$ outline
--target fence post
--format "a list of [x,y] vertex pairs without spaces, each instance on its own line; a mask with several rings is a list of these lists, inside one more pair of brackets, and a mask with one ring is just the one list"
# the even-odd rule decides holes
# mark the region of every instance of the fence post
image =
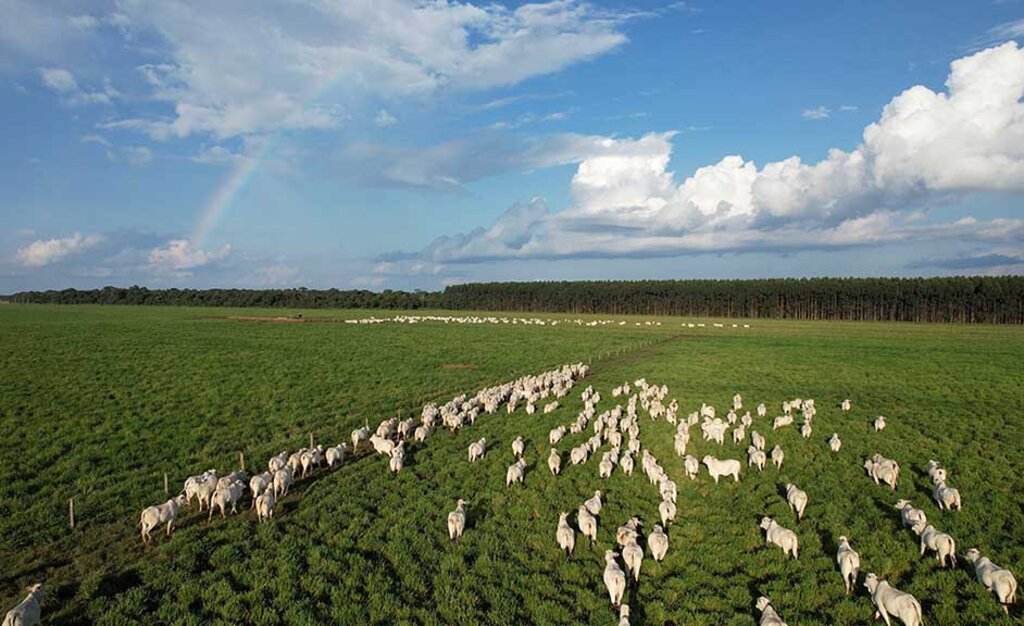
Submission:
[[165,495],[169,494],[169,489],[168,476],[166,472],[165,471],[163,478]]
[[314,441],[312,433],[310,431],[309,436],[309,447],[311,450],[314,446]]
[[73,497],[69,499],[69,514],[70,527],[73,531],[75,527],[75,514],[74,499]]
[[244,454],[243,452],[239,452],[239,462],[241,471],[245,472],[245,465]]

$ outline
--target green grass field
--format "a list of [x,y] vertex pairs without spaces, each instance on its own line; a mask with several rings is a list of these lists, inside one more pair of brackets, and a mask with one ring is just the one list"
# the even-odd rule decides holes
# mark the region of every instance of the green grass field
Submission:
[[[766,401],[772,418],[785,398],[814,398],[819,406],[813,438],[804,441],[794,426],[774,433],[764,419],[754,426],[787,453],[784,470],[748,471],[743,447],[703,442],[695,426],[689,452],[743,460],[743,480],[714,485],[703,468],[698,481],[688,481],[672,448],[672,425],[642,416],[641,439],[679,484],[679,511],[664,564],[646,558],[639,585],[626,591],[635,624],[755,625],[754,599],[766,593],[790,625],[847,625],[872,623],[873,608],[863,588],[847,599],[835,562],[836,536],[846,534],[860,553],[864,566],[922,601],[926,625],[1020,624],[1023,601],[1007,617],[965,564],[944,572],[932,557],[919,558],[917,537],[901,526],[893,501],[911,498],[935,526],[957,538],[959,554],[974,546],[1024,580],[1024,327],[753,321],[750,328],[685,328],[679,319],[662,319],[662,326],[377,325],[252,323],[224,319],[231,315],[281,315],[280,311],[3,305],[0,310],[0,596],[4,610],[16,602],[27,583],[46,582],[45,624],[616,624],[601,577],[615,527],[637,514],[653,526],[660,497],[641,472],[599,480],[596,459],[572,468],[566,452],[592,433],[568,436],[561,444],[564,473],[554,479],[546,468],[548,430],[572,420],[581,407],[579,390],[591,383],[604,397],[598,410],[614,406],[610,388],[636,377],[667,385],[683,416],[708,401],[723,412],[737,391],[749,407]],[[161,477],[168,472],[175,492],[185,477],[211,467],[230,472],[244,451],[248,468],[263,468],[270,454],[307,445],[309,432],[324,445],[347,441],[353,427],[400,414],[418,414],[421,405],[579,360],[592,360],[592,374],[553,415],[487,414],[455,437],[441,430],[426,444],[411,447],[403,472],[391,477],[385,457],[365,455],[297,484],[268,524],[257,525],[251,511],[210,523],[190,508],[172,538],[143,548],[137,526],[140,509],[166,500]],[[567,563],[553,539],[559,511],[572,511],[598,487],[607,494],[597,550],[577,536],[577,554]],[[923,465],[932,457],[944,463],[965,501],[962,513],[942,513],[935,507]],[[758,520],[767,513],[797,532],[802,546],[799,561],[785,561],[779,548],[764,546]],[[860,465],[874,451],[896,459],[904,469],[897,492],[873,484]],[[503,487],[513,437],[527,439],[525,489]],[[456,545],[448,542],[444,518],[459,496],[471,502],[466,534]],[[786,481],[800,485],[811,496],[806,516],[798,525],[779,490]],[[490,445],[484,461],[469,465],[465,448],[482,435]],[[316,311],[306,316],[333,318],[371,315],[365,312]],[[835,430],[844,439],[841,453],[831,454],[824,440]],[[890,418],[887,430],[874,434],[870,423],[878,413]],[[68,530],[67,501],[76,500],[78,527]],[[837,410],[844,396],[855,403],[850,414]]]

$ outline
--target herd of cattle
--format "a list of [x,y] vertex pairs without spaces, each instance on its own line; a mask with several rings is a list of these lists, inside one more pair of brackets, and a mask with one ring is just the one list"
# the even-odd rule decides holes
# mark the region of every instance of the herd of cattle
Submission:
[[[639,581],[645,548],[657,563],[665,558],[670,544],[667,530],[676,518],[678,487],[650,450],[640,443],[641,415],[674,425],[674,452],[683,459],[684,477],[695,480],[702,464],[715,483],[724,476],[740,482],[742,461],[706,455],[700,460],[687,453],[692,427],[698,425],[703,440],[723,444],[730,429],[733,443],[749,442],[746,467],[763,471],[768,460],[781,469],[786,456],[779,444],[766,454],[767,438],[753,427],[762,419],[767,427],[767,406],[763,403],[741,415],[744,400],[738,393],[724,419],[708,404],[682,418],[677,400],[668,401],[668,387],[650,384],[643,378],[615,387],[610,394],[625,401],[599,413],[600,393],[588,386],[582,393],[583,408],[571,422],[553,428],[549,434],[550,452],[546,463],[553,477],[562,472],[563,453],[556,447],[567,434],[580,434],[592,428],[593,435],[569,450],[569,463],[581,466],[606,446],[598,466],[598,478],[609,478],[616,469],[631,477],[637,464],[659,492],[658,523],[644,538],[642,517],[633,516],[615,530],[616,550],[606,549],[603,579],[612,605],[619,610],[619,626],[629,626],[630,607],[622,602],[629,579]],[[419,419],[386,419],[372,433],[368,424],[353,431],[349,442],[329,447],[317,446],[271,456],[266,471],[250,477],[240,470],[223,475],[212,469],[186,479],[181,493],[163,503],[143,509],[140,518],[141,537],[146,544],[152,540],[152,531],[163,526],[169,536],[181,511],[194,500],[210,519],[216,510],[223,517],[235,512],[247,492],[258,521],[271,520],[276,506],[296,480],[302,480],[318,468],[340,466],[349,455],[367,447],[389,458],[389,472],[401,472],[407,442],[425,443],[439,426],[454,433],[503,407],[509,412],[551,413],[589,371],[588,365],[577,363],[481,390],[471,397],[463,394],[441,405],[433,403],[424,406]],[[879,616],[888,625],[895,616],[906,626],[922,624],[922,605],[913,597],[868,572],[863,583]],[[918,536],[922,556],[930,549],[943,566],[956,566],[956,540],[929,524],[924,512],[905,499],[894,503],[903,523]],[[604,495],[598,489],[576,509],[575,529],[566,510],[559,513],[555,535],[558,548],[570,556],[575,548],[577,531],[596,546]],[[962,555],[973,565],[978,581],[993,593],[1006,612],[1015,601],[1017,584],[1013,574],[971,548]],[[810,439],[817,409],[813,400],[799,398],[782,403],[782,414],[770,420],[772,431],[792,426],[799,414],[801,436]],[[30,586],[28,596],[7,614],[2,626],[27,626],[40,623],[42,584]],[[941,510],[959,511],[962,503],[958,490],[947,485],[948,471],[934,460],[925,469],[934,483],[933,497]],[[860,557],[846,536],[839,536],[836,561],[847,594],[853,593],[861,571]],[[799,544],[797,534],[769,516],[759,522],[767,544],[778,546],[786,557],[798,558]],[[896,461],[876,454],[864,461],[864,468],[871,479],[895,490],[901,468]],[[526,468],[524,439],[518,436],[511,444],[513,462],[506,470],[506,486],[523,485]],[[466,530],[466,501],[460,498],[446,518],[449,539],[458,540]],[[755,601],[761,626],[785,626],[779,611],[764,595]],[[792,483],[785,486],[785,498],[798,521],[803,519],[809,495]],[[468,446],[468,462],[480,461],[489,452],[483,436]],[[826,442],[837,453],[843,444],[836,432]],[[884,429],[887,421],[880,415],[874,422],[875,431]],[[849,412],[852,403],[845,399],[839,408]]]
[[[631,323],[624,320],[604,319],[597,320],[577,318],[571,319],[524,317],[490,316],[411,315],[406,314],[390,317],[378,317],[372,316],[342,320],[348,324],[370,325],[390,323],[415,324],[426,322],[437,322],[445,324],[466,324],[470,325],[487,324],[505,324],[531,326],[548,326],[569,325],[590,327],[615,326],[626,326]],[[712,324],[685,322],[680,326],[690,328],[725,328],[727,324],[717,323]],[[662,321],[631,322],[634,327],[662,327]],[[750,328],[749,324],[732,323],[727,326],[733,328]]]

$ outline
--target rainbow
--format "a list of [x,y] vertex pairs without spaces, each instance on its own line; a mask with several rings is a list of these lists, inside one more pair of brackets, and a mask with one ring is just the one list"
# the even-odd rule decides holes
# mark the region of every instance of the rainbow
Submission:
[[[222,218],[264,160],[280,140],[283,131],[279,128],[252,156],[238,161],[206,202],[196,222],[189,240],[194,249],[200,247],[213,229]],[[342,78],[344,72],[340,69],[335,73],[312,85],[298,100],[304,105],[313,102]]]
[[250,157],[238,160],[229,173],[221,182],[206,202],[196,222],[189,240],[194,249],[201,247],[210,233],[217,224],[259,167],[262,161],[277,142],[276,136],[261,147],[256,154]]

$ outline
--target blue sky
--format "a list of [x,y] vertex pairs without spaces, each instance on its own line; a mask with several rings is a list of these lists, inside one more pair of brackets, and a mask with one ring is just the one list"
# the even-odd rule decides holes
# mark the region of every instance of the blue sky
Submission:
[[1024,273],[1024,2],[604,2],[488,3],[303,0],[288,3],[119,0],[107,2],[0,0],[0,294],[26,289],[126,285],[211,287],[426,288],[479,280]]

